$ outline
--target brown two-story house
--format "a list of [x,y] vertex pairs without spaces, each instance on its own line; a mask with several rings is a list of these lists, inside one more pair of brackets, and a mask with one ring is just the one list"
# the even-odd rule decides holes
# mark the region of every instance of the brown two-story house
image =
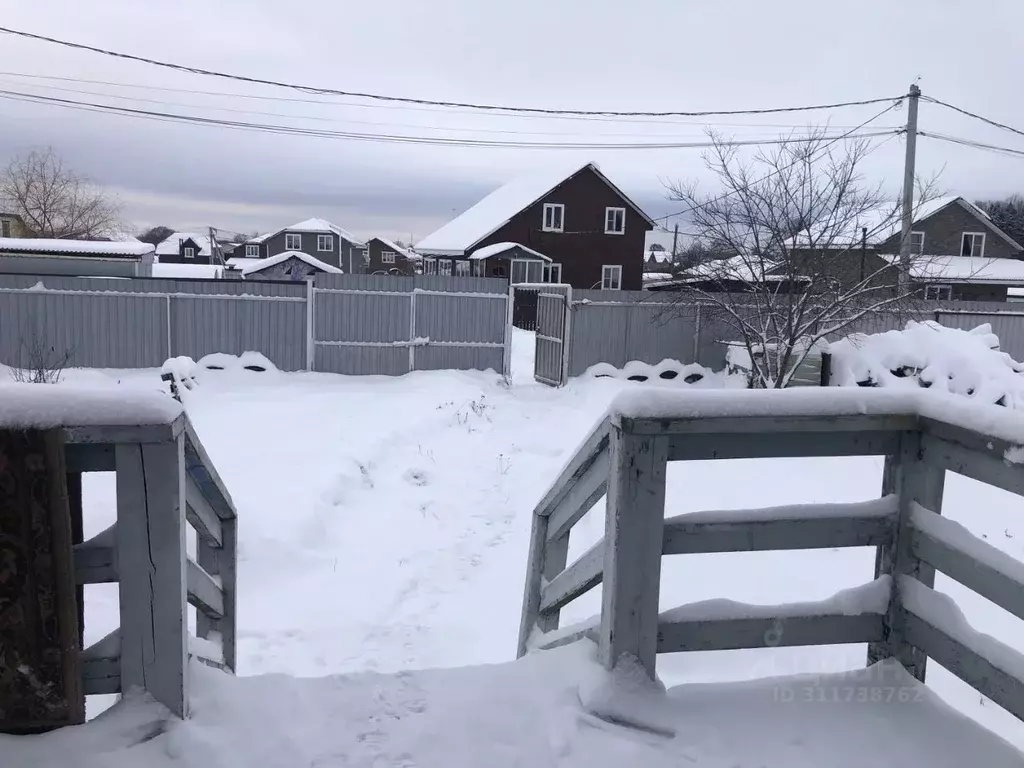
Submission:
[[185,232],[174,232],[156,246],[156,256],[158,263],[193,264],[211,264],[213,255],[209,235]]
[[[422,256],[424,273],[458,274],[506,277],[515,282],[564,282],[578,288],[641,290],[645,236],[655,223],[591,162],[568,172],[544,173],[523,177],[501,187],[456,218],[416,244],[416,252]],[[505,258],[472,258],[476,251],[500,244]],[[508,257],[509,252],[535,256],[539,258]],[[510,247],[523,246],[517,251]]]
[[410,276],[416,274],[416,267],[420,260],[418,256],[407,249],[385,238],[379,237],[374,237],[367,240],[365,256],[367,274],[388,274]]

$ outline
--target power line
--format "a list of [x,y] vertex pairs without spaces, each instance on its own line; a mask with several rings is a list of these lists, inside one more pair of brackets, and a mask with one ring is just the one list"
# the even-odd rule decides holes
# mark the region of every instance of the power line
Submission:
[[[469,109],[445,109],[434,107],[367,103],[261,94],[248,94],[235,92],[211,91],[92,79],[0,71],[0,76],[104,86],[195,95],[289,103],[299,103],[330,107],[349,107],[365,109],[416,111],[434,115],[466,114],[481,117],[494,117],[495,115],[480,114]],[[495,116],[510,119],[534,119],[593,122],[628,123],[643,125],[692,125],[707,126],[708,120],[667,120],[614,117],[604,117],[596,115],[572,115],[517,113],[509,113]],[[715,126],[786,129],[795,130],[807,127],[791,124],[769,123],[724,123],[716,120]],[[62,89],[55,86],[45,85],[39,87],[77,92],[72,89]],[[848,129],[850,125],[829,125],[836,129]],[[108,94],[96,94],[117,98],[129,98]],[[17,83],[22,87],[31,84]]]
[[931,132],[919,131],[918,135],[964,146],[993,152],[1006,155],[1024,157],[1024,150],[1015,149],[988,144],[968,139]]
[[982,116],[964,109],[928,96],[921,96],[927,101],[942,106],[964,115],[981,121],[993,126],[1019,135],[1024,136],[1024,131]]
[[590,115],[627,117],[636,116],[664,117],[675,116],[691,117],[800,112],[892,102],[902,98],[902,96],[842,102],[820,105],[758,109],[706,111],[628,111],[606,110],[578,110],[526,107],[424,99],[344,90],[284,82],[227,73],[153,59],[8,28],[0,26],[0,32],[57,45],[165,68],[187,73],[284,88],[323,95],[333,95],[399,103],[476,109],[477,110],[560,115]]
[[[806,158],[799,158],[792,163],[774,170],[749,184],[742,185],[737,189],[728,191],[703,203],[691,206],[684,210],[655,219],[655,221],[663,221],[692,212],[700,208],[705,208],[743,190],[749,190],[751,186],[762,183],[773,177],[778,175],[804,161]],[[818,149],[817,153],[823,152],[836,143],[845,139],[865,137],[869,134],[854,134],[896,107],[899,103],[894,103],[848,132],[835,137],[818,137],[822,140],[827,140],[827,143]],[[899,135],[900,131],[894,132],[888,130],[885,134]]]
[[[0,98],[31,103],[39,103],[72,109],[168,122],[185,123],[287,135],[295,135],[389,143],[468,147],[578,150],[655,150],[711,147],[714,142],[650,142],[646,143],[528,142],[509,140],[491,140],[399,134],[379,134],[307,128],[275,124],[258,123],[139,109],[4,90],[0,90]],[[744,146],[797,143],[822,140],[832,137],[810,136],[733,141],[724,143],[730,146]],[[857,135],[861,137],[888,135],[893,131],[879,131]],[[847,134],[837,138],[847,138]]]

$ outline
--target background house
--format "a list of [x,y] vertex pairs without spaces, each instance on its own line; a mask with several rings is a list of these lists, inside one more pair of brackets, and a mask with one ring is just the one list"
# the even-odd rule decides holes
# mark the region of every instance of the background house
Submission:
[[242,277],[246,279],[281,280],[290,280],[303,281],[318,274],[328,273],[341,274],[342,270],[334,265],[328,264],[300,251],[286,251],[265,259],[251,260],[240,269]]
[[13,213],[7,213],[0,211],[0,237],[5,238],[28,238],[33,237],[35,233],[30,230],[20,215]]
[[79,276],[84,277],[150,277],[154,259],[154,246],[136,240],[128,241],[90,241],[63,239],[22,238],[0,238],[0,273]]
[[235,248],[232,255],[237,258],[270,258],[285,252],[299,252],[307,254],[318,261],[340,269],[349,274],[362,273],[365,267],[363,252],[367,244],[345,230],[323,219],[311,218],[252,239]]
[[156,255],[159,263],[172,264],[211,264],[213,254],[209,235],[185,232],[174,232],[156,246]]
[[387,239],[380,237],[373,237],[366,242],[365,268],[368,273],[377,274],[414,275],[421,258],[411,251]]
[[477,249],[501,243],[517,244],[551,259],[548,275],[579,288],[641,289],[645,235],[654,225],[653,221],[600,172],[595,164],[589,163],[566,172],[550,172],[521,177],[496,190],[465,212],[419,242],[414,250],[425,257],[433,258],[436,271],[442,274],[471,273],[472,265],[464,264]]

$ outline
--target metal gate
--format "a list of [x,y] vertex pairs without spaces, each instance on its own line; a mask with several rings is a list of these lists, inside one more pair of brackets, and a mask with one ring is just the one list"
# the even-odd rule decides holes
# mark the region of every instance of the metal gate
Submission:
[[551,386],[563,386],[567,380],[567,360],[569,344],[568,337],[569,332],[571,299],[571,289],[566,285],[562,291],[539,293],[537,297],[537,316],[535,362],[534,375],[536,380]]

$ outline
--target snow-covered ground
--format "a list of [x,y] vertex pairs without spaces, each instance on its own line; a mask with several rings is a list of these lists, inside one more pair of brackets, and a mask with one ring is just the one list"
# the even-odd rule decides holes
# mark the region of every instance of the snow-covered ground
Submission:
[[[673,385],[672,381],[636,383],[614,379],[581,379],[558,391],[531,381],[531,335],[516,332],[512,381],[487,372],[422,372],[400,378],[206,371],[186,398],[187,410],[237,505],[239,516],[239,675],[330,676],[317,682],[274,676],[218,684],[215,672],[198,671],[194,720],[151,739],[155,712],[146,706],[119,707],[91,725],[38,739],[0,742],[0,766],[6,750],[37,766],[71,744],[82,761],[95,754],[93,765],[385,765],[627,765],[865,765],[865,754],[884,754],[892,766],[913,764],[884,734],[904,724],[907,738],[936,749],[938,765],[963,765],[969,754],[985,765],[1020,764],[1024,757],[975,752],[977,732],[936,704],[917,700],[882,709],[834,699],[768,707],[782,684],[677,688],[668,700],[636,705],[677,730],[676,739],[618,731],[582,714],[577,689],[601,684],[584,645],[509,666],[415,673],[407,671],[506,662],[514,658],[532,507],[617,392]],[[674,556],[663,563],[662,608],[718,597],[759,604],[815,600],[873,579],[873,550]],[[881,458],[676,463],[670,467],[667,514],[792,503],[857,501],[878,497]],[[659,658],[659,676],[668,686],[862,668],[866,649],[844,646],[671,655]],[[1014,557],[1024,559],[1024,499],[951,475],[942,512]],[[946,701],[1024,749],[1024,725],[931,663],[928,686]],[[1022,622],[940,576],[936,586],[956,598],[975,627],[1024,650]],[[116,586],[87,587],[86,642],[96,641],[118,624]],[[90,474],[85,484],[87,536],[113,523],[113,477]],[[66,381],[103,387],[160,388],[157,372],[72,371]],[[603,531],[603,504],[575,529],[569,557],[580,555]],[[563,623],[587,618],[599,610],[600,588],[563,611]],[[813,685],[843,698],[850,678],[821,677]],[[458,723],[458,735],[431,740],[448,723]],[[98,753],[140,741],[131,751],[103,756]]]

